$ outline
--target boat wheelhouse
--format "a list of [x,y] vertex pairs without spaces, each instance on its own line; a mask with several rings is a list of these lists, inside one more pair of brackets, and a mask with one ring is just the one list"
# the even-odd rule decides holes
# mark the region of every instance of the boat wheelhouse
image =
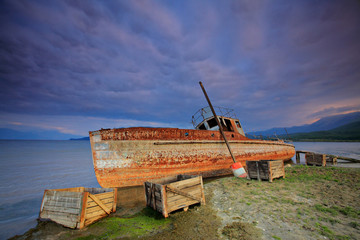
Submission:
[[[233,109],[226,108],[222,107],[213,107],[217,113],[219,121],[224,131],[235,132],[245,136],[244,131],[240,123],[235,114]],[[195,129],[200,130],[207,130],[216,131],[220,129],[217,123],[215,118],[212,113],[210,107],[206,107],[198,110],[192,117],[192,123]]]

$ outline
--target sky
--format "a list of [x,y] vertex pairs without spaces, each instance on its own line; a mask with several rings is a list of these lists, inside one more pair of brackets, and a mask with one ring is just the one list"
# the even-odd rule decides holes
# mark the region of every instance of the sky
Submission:
[[202,81],[214,106],[228,107],[234,109],[246,132],[268,129],[274,127],[289,127],[313,122],[322,117],[360,110],[360,1],[354,0],[292,1],[284,0],[270,1],[244,0],[204,1],[161,1],[149,0],[123,1],[119,0],[97,1],[0,0],[0,127],[20,131],[52,131],[79,136],[88,136],[88,132],[104,128],[142,126],[161,127],[193,128],[191,118],[196,111],[208,105],[198,82]]

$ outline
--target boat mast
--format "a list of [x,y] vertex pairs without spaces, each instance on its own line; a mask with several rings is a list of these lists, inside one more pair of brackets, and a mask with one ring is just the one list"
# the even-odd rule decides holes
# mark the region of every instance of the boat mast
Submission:
[[201,81],[199,83],[205,96],[208,103],[212,112],[219,127],[220,132],[222,135],[224,139],[231,156],[234,163],[236,163],[236,161],[226,137],[223,131],[222,125],[220,123],[218,119],[214,109],[207,94],[203,85]]

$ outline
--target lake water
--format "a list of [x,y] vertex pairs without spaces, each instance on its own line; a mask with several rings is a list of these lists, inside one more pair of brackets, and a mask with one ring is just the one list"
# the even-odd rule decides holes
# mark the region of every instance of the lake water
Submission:
[[14,235],[23,233],[37,224],[36,220],[38,216],[43,194],[45,189],[63,188],[83,186],[88,187],[100,187],[96,179],[93,167],[90,144],[89,141],[26,141],[14,140],[12,141],[0,141],[0,162],[1,162],[0,175],[0,239],[5,239]]
[[[296,142],[292,143],[295,145],[296,150],[308,151],[313,152],[328,154],[336,155],[346,157],[358,159],[360,159],[360,143],[358,142]],[[305,163],[304,158],[304,154],[300,154],[301,159],[301,163]],[[295,157],[294,155],[293,160],[295,162],[296,162]],[[337,161],[341,162],[341,159]]]
[[[91,150],[89,141],[22,141],[18,140],[8,141],[0,140],[0,160],[1,164],[0,173],[0,239],[5,239],[18,234],[22,234],[37,224],[36,219],[38,216],[44,190],[49,189],[75,187],[83,186],[86,187],[100,187],[96,179],[92,163]],[[360,143],[345,143],[341,142],[331,143],[296,142],[294,144],[297,150],[311,151],[338,155],[360,159]]]

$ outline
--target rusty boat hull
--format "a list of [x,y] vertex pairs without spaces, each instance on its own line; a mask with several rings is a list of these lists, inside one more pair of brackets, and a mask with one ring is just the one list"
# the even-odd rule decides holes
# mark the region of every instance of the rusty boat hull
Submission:
[[[169,128],[139,128],[107,129],[89,132],[95,173],[95,174],[100,185],[105,188],[114,187],[125,187],[142,185],[146,181],[181,174],[188,174],[201,175],[204,177],[213,177],[217,176],[228,175],[232,173],[230,167],[233,163],[232,159],[222,137],[218,131],[211,131]],[[249,139],[242,135],[231,132],[225,133],[237,162],[241,162],[244,166],[246,160],[287,160],[292,158],[295,153],[295,149],[293,145],[279,141],[266,141]]]

